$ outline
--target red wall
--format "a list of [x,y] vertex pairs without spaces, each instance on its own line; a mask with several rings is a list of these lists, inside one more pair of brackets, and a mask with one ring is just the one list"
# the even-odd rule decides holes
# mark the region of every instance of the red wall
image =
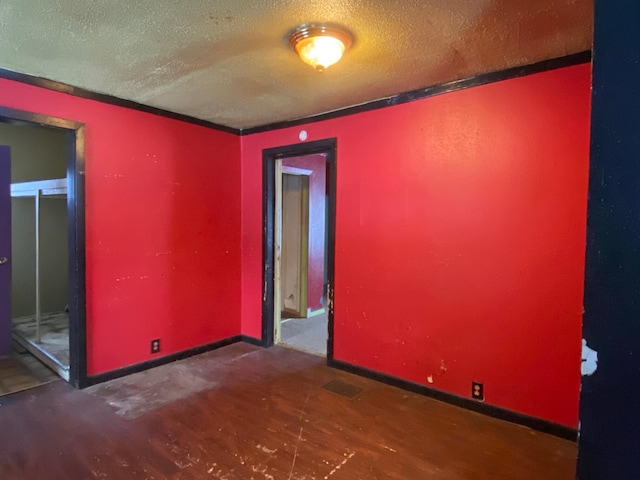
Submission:
[[88,374],[92,375],[155,358],[149,352],[151,339],[161,338],[163,355],[240,334],[240,147],[238,137],[187,123],[0,79],[0,105],[6,107],[82,122],[86,125],[86,238]]
[[577,423],[589,140],[590,66],[586,64],[473,88],[384,109],[296,127],[242,137],[242,333],[259,338],[262,285],[261,149],[298,142],[298,131],[306,129],[310,140],[338,137],[334,348],[337,359],[469,398],[472,379],[484,383],[487,403],[574,427]]
[[289,166],[308,170],[312,172],[309,176],[309,225],[307,294],[308,300],[308,309],[312,312],[323,308],[322,298],[324,293],[325,243],[325,213],[326,185],[326,160],[325,155],[315,154],[306,156],[285,158],[282,162],[283,166]]

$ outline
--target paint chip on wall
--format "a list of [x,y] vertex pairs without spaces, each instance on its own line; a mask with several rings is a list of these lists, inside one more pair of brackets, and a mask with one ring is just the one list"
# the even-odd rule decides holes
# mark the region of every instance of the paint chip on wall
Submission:
[[582,339],[582,353],[581,374],[584,376],[588,376],[593,374],[597,369],[598,355],[596,351],[588,347],[585,339]]

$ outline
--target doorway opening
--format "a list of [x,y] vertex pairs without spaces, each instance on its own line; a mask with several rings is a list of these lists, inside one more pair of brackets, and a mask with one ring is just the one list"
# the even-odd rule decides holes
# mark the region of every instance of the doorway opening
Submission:
[[10,335],[14,352],[28,352],[68,382],[79,387],[86,377],[85,276],[84,230],[84,126],[78,123],[2,108],[0,112],[0,144],[9,146],[10,182],[10,217],[4,216],[0,219],[0,230],[10,232],[11,242],[9,260],[11,287],[0,290],[0,302],[9,304],[9,332],[0,332],[2,336]]
[[263,154],[264,194],[264,231],[263,248],[264,260],[263,325],[263,345],[279,344],[324,356],[330,361],[333,356],[333,299],[336,171],[336,139],[318,141],[265,150]]

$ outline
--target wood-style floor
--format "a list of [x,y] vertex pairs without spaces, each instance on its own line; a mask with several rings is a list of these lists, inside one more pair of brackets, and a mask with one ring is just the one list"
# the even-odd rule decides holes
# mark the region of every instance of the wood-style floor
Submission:
[[59,377],[33,356],[19,345],[12,341],[12,350],[9,356],[0,357],[0,396],[15,393],[57,380]]
[[[61,381],[0,399],[0,479],[5,480],[157,479],[280,480],[371,480],[375,479],[430,480],[483,480],[574,479],[576,450],[574,443],[484,416],[326,367],[323,358],[280,347],[265,350],[242,343],[77,392]],[[350,397],[329,390],[342,391]]]

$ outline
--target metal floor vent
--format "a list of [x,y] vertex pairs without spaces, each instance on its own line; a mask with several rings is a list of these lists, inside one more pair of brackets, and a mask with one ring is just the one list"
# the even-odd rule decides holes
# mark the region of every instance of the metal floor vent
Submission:
[[353,399],[363,391],[363,389],[357,387],[339,380],[334,380],[321,387],[324,389],[333,393],[349,398]]

